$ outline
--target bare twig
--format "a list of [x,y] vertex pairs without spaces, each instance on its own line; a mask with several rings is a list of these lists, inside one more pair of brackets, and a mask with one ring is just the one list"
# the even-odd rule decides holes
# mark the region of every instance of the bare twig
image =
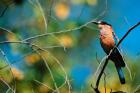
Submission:
[[10,68],[10,71],[14,82],[13,91],[14,93],[16,89],[16,82],[15,78],[11,69],[12,68],[9,60],[3,50],[0,49],[0,52],[3,56],[6,62]]
[[13,32],[9,30],[2,27],[0,27],[0,31],[6,32],[10,34],[15,34]]
[[44,22],[45,28],[46,33],[47,31],[47,26],[48,28],[47,23],[45,16],[42,6],[41,6],[39,1],[37,0],[35,0],[36,6],[32,0],[28,0],[30,4],[31,3],[33,5],[35,5],[35,8],[39,9]]
[[35,82],[39,84],[44,86],[53,91],[55,91],[55,90],[46,84],[43,83],[37,80],[34,80]]
[[34,89],[32,87],[32,93],[35,93]]
[[50,35],[58,34],[65,33],[78,30],[83,28],[84,27],[85,27],[89,24],[95,21],[94,19],[90,21],[89,21],[86,23],[78,27],[71,29],[63,30],[56,32],[46,33],[38,35],[24,39],[23,41],[26,41],[38,38]]
[[[78,30],[82,28],[87,26],[89,24],[93,22],[95,20],[92,20],[88,22],[78,27],[71,29],[60,31],[59,32],[47,33],[39,35],[38,35],[31,37],[28,38],[23,40],[20,39],[20,41],[6,41],[0,42],[0,44],[13,43],[25,44],[30,46],[31,45],[31,47],[33,50],[34,51],[41,56],[41,57],[45,63],[46,64],[48,65],[45,58],[42,56],[41,55],[39,50],[43,51],[47,51],[37,46],[36,45],[26,41],[33,39],[34,39],[45,36],[50,35],[58,34],[63,33],[69,32],[72,31]],[[52,92],[56,92],[57,91],[59,93],[59,88],[63,87],[67,82],[67,84],[69,89],[69,93],[70,93],[71,87],[70,82],[69,84],[69,80],[67,74],[62,65],[59,61],[58,59],[53,56],[52,56],[57,63],[63,71],[65,75],[65,82],[59,87],[57,87],[56,83],[53,77],[53,76],[52,74],[51,76],[53,80],[55,85],[54,85],[56,89],[56,90]],[[49,24],[47,24],[43,10],[38,0],[35,0],[36,4],[35,6],[38,8],[39,8],[43,18],[45,26],[45,30],[47,31],[47,25]],[[98,16],[96,17],[103,17],[105,14],[107,10],[107,0],[106,1],[106,7],[104,11]],[[34,46],[38,49],[34,49],[32,46]],[[47,65],[47,68],[51,71],[51,70]],[[28,0],[32,3],[33,4],[32,0]],[[65,47],[62,45],[64,48],[65,51]],[[51,16],[51,15],[52,14],[48,15]],[[51,74],[51,72],[49,73]],[[9,91],[8,89],[7,91]]]
[[[51,70],[50,66],[48,64],[45,57],[44,56],[42,56],[39,50],[44,51],[42,48],[39,47],[36,45],[30,43],[30,46],[34,51],[36,51],[37,54],[42,58],[43,61],[44,61],[44,63],[49,71],[49,72],[55,87],[55,89],[56,89],[57,93],[61,93],[59,91],[52,72],[52,70]],[[33,46],[36,47],[37,49],[34,49]],[[38,50],[38,49],[40,49]]]
[[105,17],[106,12],[107,14],[108,4],[108,0],[105,0],[105,6],[104,11],[99,14],[94,20],[96,20],[96,21],[100,20],[104,17]]
[[[11,66],[12,65],[16,63],[21,61],[20,60],[30,55],[36,51],[32,51],[28,53],[27,53],[18,59],[11,62]],[[47,49],[58,48],[64,48],[62,46],[56,45],[57,46],[53,46],[43,47],[43,49]],[[7,69],[5,68],[9,67],[9,65],[4,65],[6,66],[0,67],[0,70]]]
[[119,41],[115,47],[114,45],[114,47],[106,57],[102,68],[100,73],[99,74],[98,78],[97,79],[96,84],[94,88],[94,89],[96,93],[100,93],[98,89],[100,79],[103,73],[106,66],[107,66],[108,62],[110,56],[114,51],[122,42],[133,29],[140,25],[140,22],[138,22],[138,23],[131,27],[126,33]]
[[100,61],[98,57],[97,52],[96,53],[96,59],[99,64],[100,64],[101,61]]
[[[0,44],[13,43],[25,44],[31,47],[33,50],[34,51],[39,55],[40,55],[40,56],[43,60],[45,64],[51,75],[53,81],[55,85],[56,91],[59,93],[59,90],[58,89],[62,87],[64,84],[63,84],[59,87],[57,87],[57,86],[52,73],[50,68],[47,62],[46,63],[46,59],[40,54],[39,50],[42,51],[44,51],[50,53],[48,51],[42,48],[41,48],[38,46],[32,43],[24,41],[2,41],[4,42],[0,42]],[[69,89],[69,93],[70,93],[71,87],[71,86],[69,82],[69,80],[67,74],[65,70],[59,61],[59,59],[58,61],[56,57],[55,59],[55,57],[51,55],[53,58],[58,64],[64,73],[65,75],[65,83],[67,83]],[[36,47],[36,49],[32,48],[35,47]]]
[[6,81],[1,78],[0,77],[0,81],[2,81],[8,88],[7,92],[8,91],[10,91],[10,90],[14,93],[16,93],[13,91],[16,91],[11,88],[13,87],[10,87],[10,86]]
[[[57,63],[60,67],[64,73],[65,74],[64,78],[65,76],[65,81],[68,85],[69,93],[70,93],[71,89],[71,86],[69,82],[68,76],[64,68],[57,58],[55,57],[48,51],[39,47],[39,46],[32,44],[32,45],[36,47],[42,51],[47,52],[51,57],[52,55],[52,57]],[[44,59],[44,61],[45,61],[45,60]],[[47,66],[47,63],[46,64]],[[50,71],[51,71],[51,70],[50,69]],[[51,73],[50,72],[50,74],[51,74]],[[63,84],[62,85],[63,87]],[[60,85],[60,87],[61,87],[61,86]],[[58,90],[58,87],[57,88]]]
[[[62,43],[59,44],[63,47],[63,48],[66,53],[66,48],[64,44]],[[61,40],[54,35],[52,35],[59,43],[60,41]]]
[[138,22],[138,23],[131,27],[126,33],[119,41],[117,45],[114,47],[118,47],[120,44],[126,37],[130,32],[138,26],[140,25],[140,22]]
[[106,93],[106,74],[104,72],[104,83],[105,93]]
[[[38,38],[50,35],[59,34],[73,31],[81,29],[84,27],[85,27],[89,24],[93,22],[99,20],[97,19],[101,19],[98,17],[102,17],[106,14],[107,10],[107,6],[108,2],[109,1],[105,0],[105,10],[100,14],[98,15],[100,16],[98,16],[94,19],[90,21],[89,21],[82,25],[75,28],[71,29],[62,30],[57,32],[46,33],[38,35],[24,39],[23,41],[26,41]],[[32,0],[29,0],[30,3],[33,4]],[[46,21],[45,17],[43,17],[45,22],[46,22]],[[44,15],[43,13],[42,15]]]
[[[106,75],[105,71],[103,72],[104,76],[104,83],[105,93],[106,93]],[[101,61],[98,59],[97,52],[96,55],[96,59],[99,64],[100,64]]]
[[[49,9],[49,13],[48,16],[52,16],[52,10],[54,2],[54,0],[51,0],[50,3]],[[49,17],[47,20],[48,26],[50,22],[50,21]]]
[[131,81],[133,78],[132,77],[132,73],[128,65],[129,64],[124,63],[126,64],[126,68],[129,74]]
[[124,16],[124,20],[129,27],[130,25],[130,24],[126,16]]
[[4,13],[5,13],[9,6],[6,6],[2,12],[1,11],[0,17],[3,17]]
[[48,52],[50,54],[60,67],[64,73],[65,74],[64,78],[65,76],[65,83],[69,84],[68,85],[68,87],[69,93],[70,93],[72,88],[69,81],[68,76],[64,68],[57,58],[52,55]]
[[140,85],[138,85],[135,89],[133,93],[137,93],[140,92]]
[[39,8],[42,15],[44,21],[46,33],[47,31],[47,24],[44,12],[43,13],[43,9],[42,6],[41,6],[39,1],[37,0],[36,1],[36,2]]
[[[56,32],[46,33],[38,35],[24,39],[23,41],[26,41],[38,38],[50,35],[59,34],[73,31],[82,29],[82,28],[87,26],[89,24],[95,21],[97,21],[98,17],[100,17],[104,16],[107,10],[107,5],[108,1],[106,0],[105,1],[105,10],[100,14],[98,15],[100,16],[98,16],[94,19],[90,21],[89,21],[82,25],[72,29],[67,29]],[[29,1],[33,6],[33,4],[32,0],[29,0]],[[45,14],[42,14],[43,17],[45,22],[46,22],[46,20],[44,16],[43,15]],[[44,10],[41,10],[42,9],[40,5],[37,5],[41,8],[39,9],[42,11]],[[47,23],[46,26],[47,28]],[[37,2],[37,1],[36,0],[36,2]],[[39,4],[39,3],[38,2],[38,4]]]

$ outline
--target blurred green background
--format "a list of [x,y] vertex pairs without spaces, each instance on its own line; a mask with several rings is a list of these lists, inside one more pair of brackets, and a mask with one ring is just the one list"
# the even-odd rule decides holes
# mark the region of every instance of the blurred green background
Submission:
[[[0,0],[0,13],[3,14],[0,18],[0,47],[1,51],[0,60],[0,93],[12,93],[14,89],[18,93],[55,93],[56,91],[62,93],[93,93],[93,89],[91,88],[91,84],[95,82],[94,74],[99,64],[98,60],[100,61],[105,55],[100,45],[99,38],[99,32],[96,26],[91,23],[84,25],[94,19],[98,20],[102,20],[106,21],[112,25],[115,31],[119,38],[123,36],[128,29],[140,20],[139,4],[140,2],[139,0],[77,0]],[[122,53],[131,73],[131,75],[126,67],[124,70],[126,79],[126,85],[121,85],[118,78],[116,70],[112,62],[109,63],[106,70],[106,84],[103,78],[102,76],[101,81],[99,88],[101,93],[105,93],[105,89],[104,84],[106,85],[106,93],[110,93],[110,91],[124,91],[129,93],[133,93],[134,91],[138,90],[140,82],[139,76],[140,76],[139,68],[140,52],[140,42],[139,44],[140,36],[139,26],[123,41],[121,45]],[[29,43],[25,43],[25,39],[46,33],[50,33],[43,36],[37,37],[27,41]],[[3,41],[8,41],[12,42],[21,41],[16,43],[7,43]],[[8,6],[7,10],[3,13],[4,9]],[[71,85],[72,89],[69,90]]]

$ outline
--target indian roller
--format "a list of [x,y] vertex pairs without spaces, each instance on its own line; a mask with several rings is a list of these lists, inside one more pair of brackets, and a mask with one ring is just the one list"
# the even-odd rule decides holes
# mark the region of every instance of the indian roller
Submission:
[[[116,44],[115,43],[114,34],[113,34],[114,32],[112,27],[111,24],[107,24],[109,23],[102,21],[98,21],[100,22],[92,22],[98,26],[100,33],[100,42],[101,46],[107,55],[109,54],[111,49],[113,49]],[[110,55],[109,59],[114,62],[116,69],[118,73],[118,74],[121,84],[125,84],[125,79],[124,74],[122,70],[123,67],[125,67],[125,63],[123,58],[118,48],[117,47],[111,55]]]

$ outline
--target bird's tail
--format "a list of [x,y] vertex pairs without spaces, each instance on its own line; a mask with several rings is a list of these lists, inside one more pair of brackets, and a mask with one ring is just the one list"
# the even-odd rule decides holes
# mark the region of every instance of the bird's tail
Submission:
[[121,67],[116,65],[115,65],[118,73],[121,84],[125,84],[125,78]]

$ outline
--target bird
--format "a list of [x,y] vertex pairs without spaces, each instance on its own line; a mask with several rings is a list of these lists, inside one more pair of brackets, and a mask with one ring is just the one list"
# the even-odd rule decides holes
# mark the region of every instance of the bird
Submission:
[[[114,34],[114,31],[111,24],[108,23],[104,21],[100,21],[96,22],[91,22],[97,25],[99,29],[100,33],[99,38],[100,36],[100,42],[101,46],[106,54],[108,55],[112,49],[113,49],[116,44],[115,42],[115,38],[113,32]],[[115,65],[116,69],[118,73],[119,79],[121,84],[125,84],[126,80],[125,82],[125,77],[123,72],[122,69],[123,68],[125,67],[125,63],[123,58],[118,48],[115,48],[115,49],[111,54],[109,57],[109,60],[113,61]]]

